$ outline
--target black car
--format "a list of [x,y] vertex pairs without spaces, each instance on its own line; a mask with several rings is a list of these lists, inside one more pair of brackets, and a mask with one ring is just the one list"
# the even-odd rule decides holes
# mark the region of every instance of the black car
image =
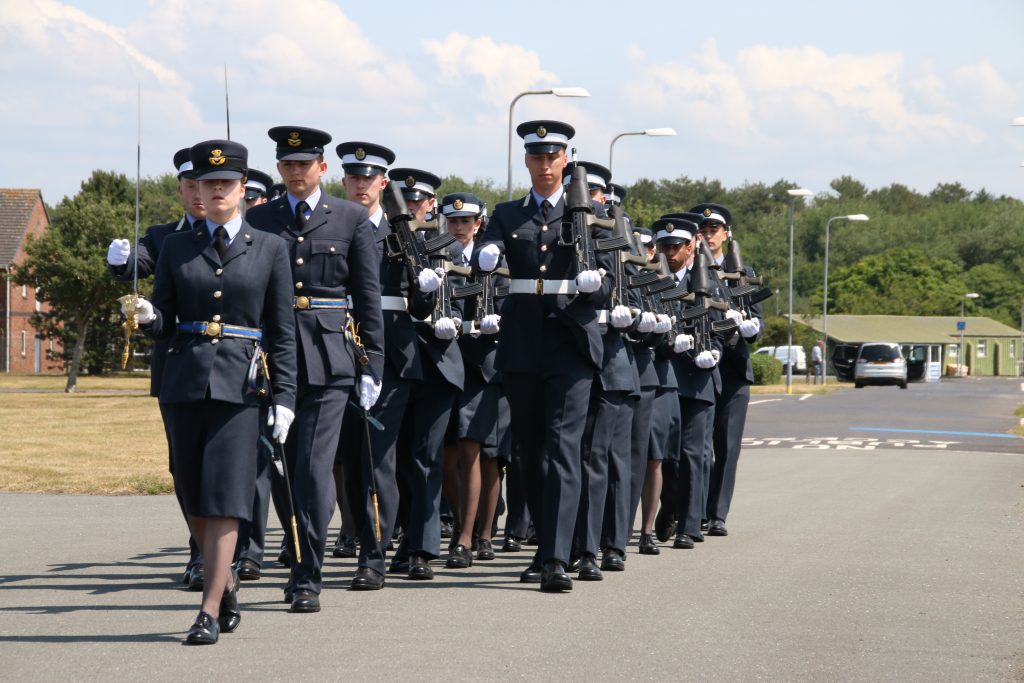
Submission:
[[854,368],[860,346],[860,344],[838,344],[833,347],[830,359],[836,378],[841,381],[854,381]]

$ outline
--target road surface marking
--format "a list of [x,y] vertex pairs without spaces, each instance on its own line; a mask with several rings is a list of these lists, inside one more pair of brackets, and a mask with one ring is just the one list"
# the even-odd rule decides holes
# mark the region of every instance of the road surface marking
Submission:
[[783,399],[761,399],[763,400],[751,401],[747,404],[749,405],[753,405],[770,402],[776,401],[780,401]]
[[960,431],[913,429],[885,428],[863,427],[849,427],[850,430],[873,431],[895,432],[902,433],[914,433],[935,434],[965,436],[974,436],[998,438],[1017,439],[1022,437],[1010,434]]

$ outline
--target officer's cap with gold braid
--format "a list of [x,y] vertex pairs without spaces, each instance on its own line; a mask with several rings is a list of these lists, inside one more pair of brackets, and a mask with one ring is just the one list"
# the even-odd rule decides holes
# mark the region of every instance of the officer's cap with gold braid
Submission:
[[731,227],[732,220],[730,211],[725,207],[721,205],[713,203],[702,203],[690,209],[690,213],[701,214],[702,219],[699,223],[702,227],[706,225],[723,225],[727,227]]
[[444,196],[441,203],[441,213],[447,218],[451,218],[468,216],[471,217],[481,217],[485,209],[483,201],[474,194],[466,192],[458,192],[449,194]]
[[280,161],[306,161],[316,159],[323,155],[326,147],[332,139],[328,133],[315,129],[298,126],[279,126],[271,128],[268,132],[269,137],[276,142],[276,158]]
[[396,157],[393,151],[381,145],[365,142],[354,141],[342,143],[336,146],[336,151],[341,161],[343,169],[346,174],[371,176],[385,173]]
[[517,134],[523,138],[525,148],[527,153],[538,154],[554,153],[567,148],[569,142],[575,134],[575,129],[570,125],[562,122],[550,120],[536,120],[522,123],[517,128]]
[[189,156],[192,163],[194,173],[199,180],[211,180],[220,179],[239,180],[247,175],[247,161],[248,153],[246,147],[238,143],[227,140],[208,140],[192,146],[189,151]]
[[404,198],[408,201],[416,201],[435,197],[442,180],[437,176],[424,170],[409,168],[393,168],[387,174],[389,179],[400,187]]

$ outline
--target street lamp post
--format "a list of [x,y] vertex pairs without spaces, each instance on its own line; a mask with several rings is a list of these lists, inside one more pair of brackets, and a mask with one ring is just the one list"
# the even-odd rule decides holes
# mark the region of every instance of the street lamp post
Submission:
[[786,191],[790,198],[789,246],[788,285],[788,308],[787,331],[787,363],[786,384],[787,394],[792,394],[792,373],[793,363],[791,358],[792,338],[793,296],[794,226],[795,205],[797,198],[814,196],[810,190],[803,188],[797,188]]
[[822,332],[824,344],[822,363],[822,385],[825,386],[827,382],[827,372],[828,356],[827,352],[828,338],[827,332],[828,298],[829,247],[830,224],[835,220],[866,221],[870,218],[864,214],[853,214],[851,215],[831,217],[826,223],[825,234],[824,257],[824,278]]
[[672,128],[652,128],[639,131],[624,132],[617,135],[612,139],[609,148],[609,159],[608,170],[612,171],[613,149],[616,141],[620,138],[626,136],[647,136],[651,137],[664,136],[676,136],[677,132]]
[[964,332],[966,327],[965,314],[965,305],[967,299],[977,299],[981,295],[973,292],[964,294],[961,299],[960,332],[960,338],[958,348],[958,363],[956,377],[963,377],[964,345]]
[[508,133],[508,152],[507,199],[512,200],[512,163],[511,159],[512,153],[513,129],[513,111],[518,100],[527,95],[553,95],[557,97],[589,97],[590,95],[586,89],[581,87],[558,87],[548,89],[524,91],[516,96],[512,101],[509,108]]

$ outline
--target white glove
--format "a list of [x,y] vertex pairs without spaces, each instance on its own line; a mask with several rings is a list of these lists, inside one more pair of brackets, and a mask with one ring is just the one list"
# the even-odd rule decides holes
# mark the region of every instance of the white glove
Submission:
[[482,334],[496,334],[500,328],[500,316],[496,314],[490,314],[483,317],[480,324],[480,330]]
[[436,291],[441,285],[442,279],[435,270],[425,268],[420,271],[417,278],[420,291],[426,293],[430,293]]
[[435,321],[433,325],[434,334],[437,339],[447,340],[453,339],[456,335],[456,326],[454,321],[452,318],[442,317]]
[[624,329],[629,327],[632,323],[633,317],[629,308],[623,305],[618,305],[613,308],[609,315],[609,321],[612,326],[617,329]]
[[671,328],[672,322],[668,315],[662,314],[658,314],[656,317],[656,323],[653,331],[656,334],[666,334]]
[[359,403],[364,410],[370,410],[379,398],[381,391],[381,384],[374,382],[373,378],[367,375],[361,375],[359,383]]
[[734,309],[730,309],[726,311],[725,316],[726,319],[734,320],[738,325],[743,321],[742,315],[740,312]]
[[715,366],[717,362],[713,354],[709,351],[705,350],[698,354],[695,359],[695,364],[700,368],[705,369],[709,369]]
[[720,361],[721,352],[717,349],[712,348],[710,351],[714,360],[716,364]]
[[495,269],[499,260],[501,253],[499,248],[493,244],[487,244],[480,251],[478,259],[478,263],[481,270],[489,272]]
[[676,354],[681,354],[691,349],[693,344],[693,339],[692,335],[686,334],[680,334],[675,337],[673,349]]
[[[148,324],[154,321],[156,318],[155,312],[151,302],[142,297],[138,297],[135,308],[135,316],[140,324]],[[121,309],[123,315],[128,316],[129,312],[123,303]]]
[[642,334],[653,332],[657,324],[657,318],[653,312],[645,311],[640,314],[640,320],[636,331]]
[[281,405],[275,405],[272,410],[268,412],[267,426],[274,426],[272,434],[272,438],[282,445],[286,441],[290,426],[294,419],[294,412],[290,409]]
[[110,244],[108,248],[107,261],[111,266],[121,266],[126,264],[131,252],[131,245],[128,239],[114,239]]
[[595,292],[601,287],[601,283],[604,272],[601,270],[587,270],[578,274],[576,278],[577,290],[586,294]]
[[752,338],[756,336],[760,330],[760,321],[756,318],[750,318],[739,323],[739,330],[741,335],[746,338]]

